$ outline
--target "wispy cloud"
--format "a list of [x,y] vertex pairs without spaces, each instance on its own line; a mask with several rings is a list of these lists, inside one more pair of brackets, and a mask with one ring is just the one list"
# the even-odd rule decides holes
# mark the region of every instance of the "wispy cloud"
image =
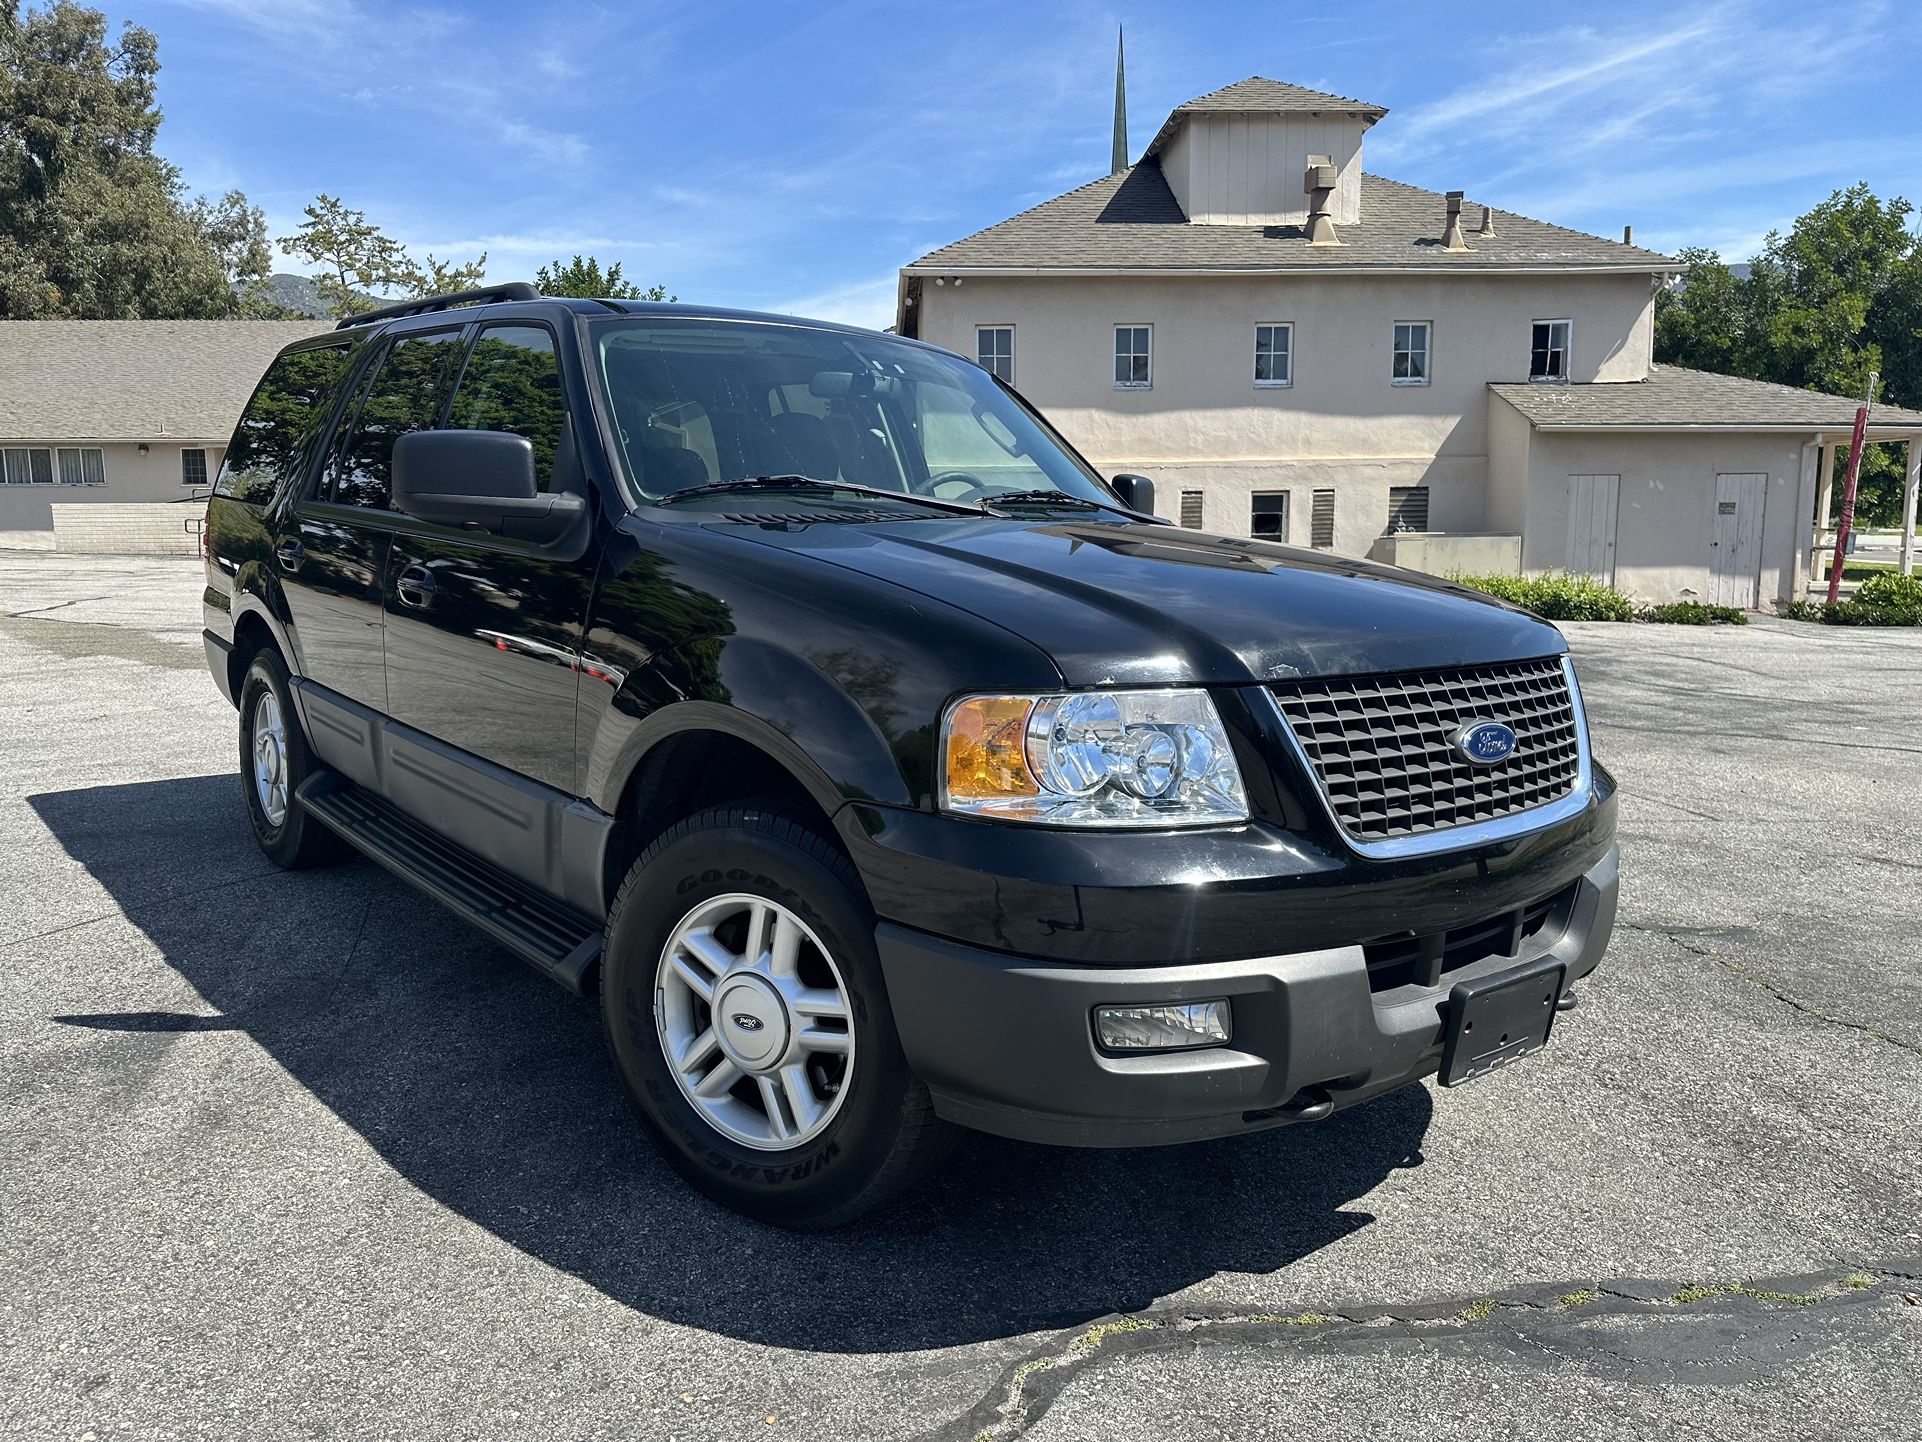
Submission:
[[773,308],[781,312],[815,319],[862,326],[874,329],[884,329],[894,324],[897,292],[897,274],[891,270],[885,275],[836,287],[814,294],[798,296],[774,303]]

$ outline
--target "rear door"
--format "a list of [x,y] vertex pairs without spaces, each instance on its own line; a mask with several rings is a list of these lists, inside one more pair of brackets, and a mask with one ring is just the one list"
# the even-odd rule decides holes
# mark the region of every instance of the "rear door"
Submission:
[[461,331],[453,329],[397,337],[366,366],[343,415],[314,490],[283,513],[274,538],[274,556],[287,603],[295,647],[305,678],[377,711],[388,710],[383,635],[382,600],[395,513],[389,507],[391,454],[394,441],[409,431],[435,425],[444,404]]
[[[386,597],[386,681],[390,715],[448,744],[562,790],[573,790],[577,666],[596,553],[569,558],[550,548],[402,517],[394,535]],[[555,334],[543,323],[517,320],[481,325],[465,358],[446,421],[448,428],[507,431],[527,436],[533,444],[539,489],[583,491]]]

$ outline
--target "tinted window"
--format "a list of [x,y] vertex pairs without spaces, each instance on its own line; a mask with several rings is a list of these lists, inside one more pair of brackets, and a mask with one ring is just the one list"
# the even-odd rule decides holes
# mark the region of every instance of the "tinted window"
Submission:
[[325,417],[329,403],[348,366],[351,347],[345,344],[311,349],[280,356],[268,370],[242,416],[215,484],[216,494],[263,505],[283,479],[291,475]]
[[533,445],[538,489],[550,490],[555,456],[567,415],[552,335],[542,326],[497,326],[484,329],[475,343],[457,387],[448,421],[449,428],[511,432],[528,438]]
[[458,354],[455,331],[403,338],[395,343],[379,363],[349,436],[336,450],[330,498],[339,503],[386,510],[389,503],[392,448],[402,434],[435,426],[445,399],[450,359]]

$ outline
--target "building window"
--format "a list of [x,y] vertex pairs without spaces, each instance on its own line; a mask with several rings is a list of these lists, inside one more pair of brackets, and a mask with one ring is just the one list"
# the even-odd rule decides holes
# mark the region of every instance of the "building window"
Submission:
[[208,479],[206,450],[197,448],[181,450],[182,481],[185,486],[202,487],[207,485]]
[[1430,376],[1430,322],[1395,322],[1394,329],[1392,383],[1396,385],[1428,385]]
[[47,448],[6,448],[0,460],[0,474],[4,474],[4,483],[9,485],[54,484],[53,450]]
[[1190,529],[1201,529],[1203,525],[1203,492],[1196,490],[1185,490],[1181,493],[1180,504],[1180,526]]
[[1428,531],[1429,490],[1427,486],[1390,487],[1387,533],[1408,532],[1424,532]]
[[1529,380],[1534,381],[1567,381],[1571,322],[1564,320],[1534,321],[1532,328],[1531,353]]
[[1011,386],[1014,380],[1014,330],[1012,326],[978,326],[976,330],[977,348],[977,360],[981,367]]
[[1250,535],[1284,543],[1288,538],[1288,506],[1289,496],[1287,492],[1255,492],[1251,499]]
[[1117,325],[1114,329],[1114,384],[1116,388],[1150,388],[1152,379],[1151,358],[1152,327],[1145,325]]
[[1318,489],[1313,492],[1311,516],[1311,545],[1316,548],[1332,548],[1334,544],[1335,492],[1331,489]]
[[1292,324],[1258,325],[1255,329],[1254,382],[1256,387],[1288,387],[1292,381]]
[[93,448],[60,448],[56,454],[60,483],[64,485],[104,485],[103,452]]

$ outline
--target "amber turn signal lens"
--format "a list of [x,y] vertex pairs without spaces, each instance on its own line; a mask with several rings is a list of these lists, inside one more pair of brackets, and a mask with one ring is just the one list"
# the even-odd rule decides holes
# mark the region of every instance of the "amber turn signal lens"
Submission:
[[975,696],[960,702],[951,713],[946,731],[945,779],[948,797],[969,799],[1006,798],[1038,795],[1039,787],[1029,769],[1025,753],[1025,733],[1034,702],[1028,697]]

